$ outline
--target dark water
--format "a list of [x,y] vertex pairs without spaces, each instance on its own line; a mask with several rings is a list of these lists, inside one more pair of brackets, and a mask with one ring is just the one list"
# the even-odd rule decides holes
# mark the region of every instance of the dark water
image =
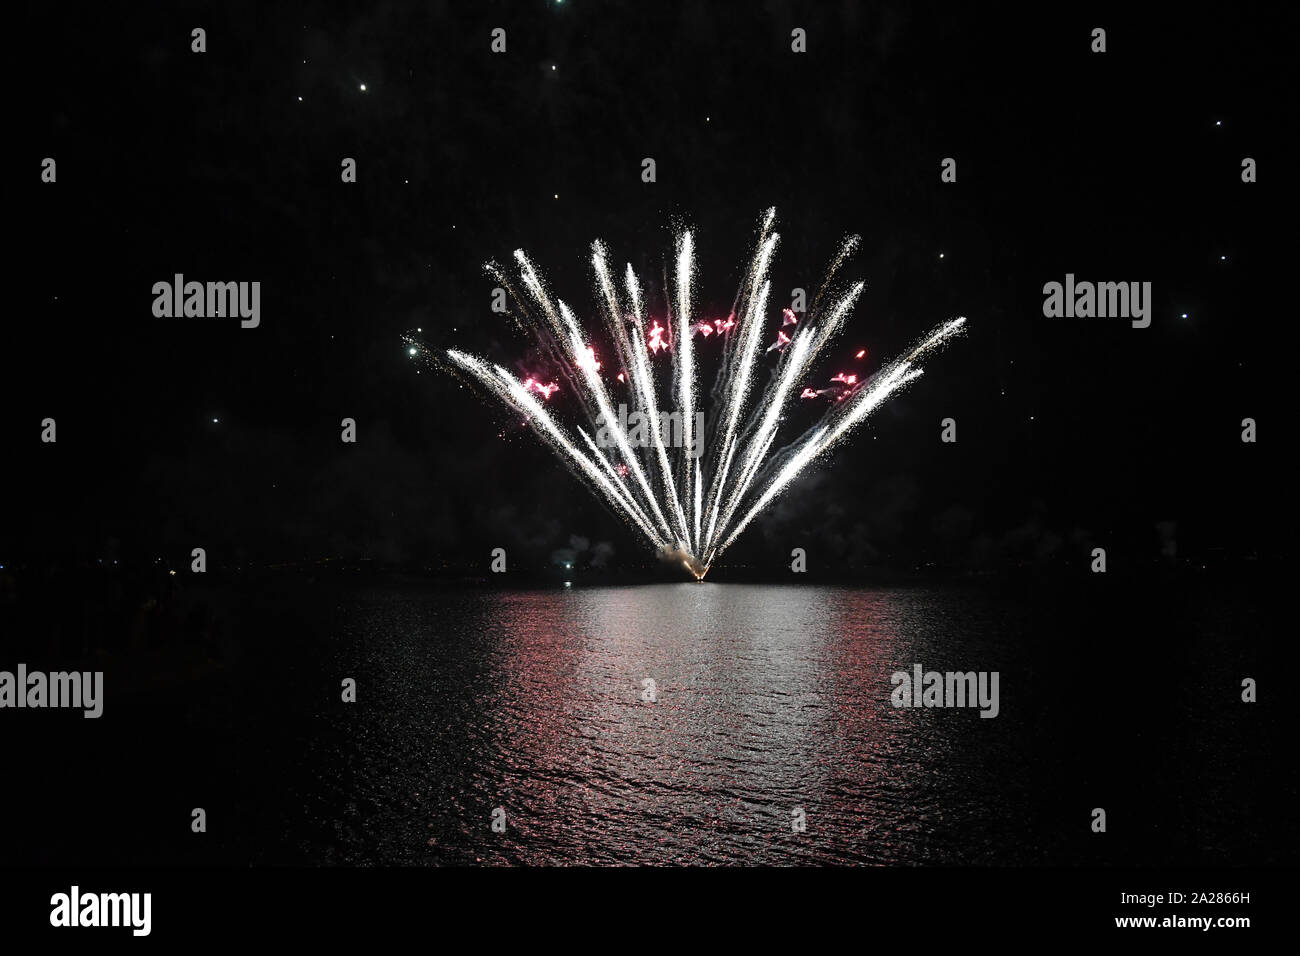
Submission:
[[[996,834],[978,823],[1026,802],[1003,779],[1024,714],[981,720],[972,713],[903,713],[889,705],[889,674],[900,662],[1006,668],[1005,621],[961,600],[813,588],[685,585],[476,596],[472,601],[388,596],[345,604],[340,623],[347,638],[339,664],[360,650],[365,703],[351,710],[347,730],[313,761],[352,768],[344,778],[325,777],[326,807],[344,803],[355,809],[336,831],[336,851],[344,860],[694,863],[941,860],[960,847],[962,859],[986,859]],[[507,834],[492,834],[489,816],[498,805],[507,811]],[[793,809],[802,807],[810,827],[794,833]],[[643,701],[646,678],[655,681],[656,701]],[[960,618],[960,646],[954,646],[952,617]]]
[[[108,660],[105,719],[11,712],[6,749],[13,828],[2,858],[11,862],[453,864],[1252,864],[1296,861],[1294,737],[1286,684],[1293,672],[1289,632],[1252,591],[1190,583],[1150,590],[1108,585],[1066,591],[693,584],[507,592],[433,590],[415,585],[246,589],[213,602],[214,629],[238,636],[239,662],[222,676],[184,675],[153,689],[127,690],[130,664]],[[889,675],[919,663],[927,670],[999,671],[999,715],[982,720],[977,709],[896,709]],[[1240,680],[1260,680],[1260,702],[1241,703]],[[192,807],[208,811],[208,833],[190,833]],[[357,680],[357,703],[340,701],[343,678]],[[1091,812],[1107,811],[1107,833],[1090,832]],[[505,833],[491,830],[494,809],[505,810]],[[656,701],[642,700],[646,678],[655,681]],[[806,830],[793,830],[796,809],[805,814]]]
[[[1294,852],[1294,828],[1274,830],[1274,801],[1260,777],[1290,743],[1239,698],[1240,657],[1228,621],[1129,617],[1130,626],[1187,628],[1171,643],[1150,632],[1145,647],[1123,627],[1095,633],[1109,613],[1038,605],[966,590],[878,589],[687,584],[467,595],[378,590],[340,600],[316,671],[334,701],[343,675],[358,679],[359,701],[319,708],[319,726],[292,772],[296,811],[282,821],[300,853],[315,861],[425,863],[879,864],[1260,862]],[[890,675],[917,663],[928,669],[999,671],[1000,714],[983,720],[977,710],[893,708]],[[1090,832],[1092,808],[1108,810],[1108,833]],[[506,833],[491,832],[492,812],[505,810]],[[792,828],[796,807],[805,811],[806,831]],[[642,700],[647,677],[655,682],[656,701]],[[1294,776],[1274,781],[1294,795]]]

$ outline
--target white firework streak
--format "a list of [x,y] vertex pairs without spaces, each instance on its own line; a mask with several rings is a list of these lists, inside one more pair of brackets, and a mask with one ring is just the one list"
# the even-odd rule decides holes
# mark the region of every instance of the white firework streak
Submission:
[[902,363],[887,375],[878,377],[871,387],[860,393],[852,414],[835,428],[823,427],[816,430],[802,445],[763,492],[748,513],[735,527],[727,539],[718,549],[718,553],[726,549],[762,509],[766,507],[809,463],[826,451],[855,424],[877,407],[890,393],[921,374],[920,370],[909,371],[906,363]]
[[652,425],[650,430],[661,469],[663,485],[668,495],[677,524],[679,550],[688,550],[687,543],[689,536],[688,524],[678,494],[670,463],[660,430],[657,426],[659,421],[659,409],[656,391],[649,364],[648,348],[646,342],[640,292],[633,269],[629,262],[626,273],[626,284],[632,304],[632,316],[636,340],[630,344],[633,360],[633,368],[630,375]]
[[[762,333],[762,320],[770,290],[770,282],[766,280],[766,273],[779,236],[773,235],[763,241],[756,255],[749,285],[748,307],[741,323],[739,351],[736,361],[735,373],[729,378],[730,393],[726,400],[726,424],[721,455],[722,463],[710,495],[710,537],[716,521],[717,501],[735,450],[736,430],[748,396]],[[764,226],[764,234],[770,223],[773,212],[770,211]],[[700,551],[707,549],[701,544]]]
[[[690,285],[693,272],[693,244],[690,232],[684,232],[679,241],[676,268],[676,279],[678,332],[676,345],[678,358],[678,399],[682,414],[682,432],[684,449],[693,448],[695,392],[695,372],[694,349],[690,327]],[[693,534],[690,539],[692,551],[697,549],[700,530],[699,475],[692,476],[688,469],[687,478],[689,490],[691,478],[695,477],[693,495],[688,489],[688,499],[693,498],[694,517]]]
[[599,240],[593,243],[592,264],[600,291],[604,301],[604,311],[607,329],[610,338],[614,343],[620,364],[625,368],[630,368],[631,363],[629,358],[631,346],[623,319],[624,311],[615,286],[607,268],[605,247]]
[[[805,328],[796,334],[785,373],[781,377],[774,397],[768,405],[763,419],[751,443],[751,451],[746,457],[734,494],[727,500],[722,522],[724,529],[739,502],[743,500],[748,488],[775,436],[781,413],[795,380],[801,375],[807,363],[813,334],[811,329]],[[705,564],[711,563],[716,544],[715,529],[720,509],[715,509],[708,531]],[[725,483],[730,462],[729,455],[720,472],[721,483]]]
[[554,306],[550,301],[544,286],[523,250],[515,250],[514,256],[520,265],[524,284],[542,307],[554,334],[563,342],[565,331]]
[[[587,348],[581,336],[581,331],[574,317],[563,301],[559,301],[559,310],[569,332],[571,350],[575,359],[585,376],[588,387],[601,413],[598,419],[612,423],[617,420],[609,401],[607,391],[592,361],[587,360]],[[627,466],[633,473],[646,496],[665,535],[671,537],[672,533],[659,507],[658,502],[646,479],[638,458],[632,450],[622,428],[614,427],[608,430],[613,432],[618,447],[625,457]]]
[[[628,317],[635,327],[631,336],[623,320],[624,309],[608,269],[604,244],[598,241],[593,243],[592,262],[599,288],[604,299],[607,329],[640,408],[645,409],[653,421],[658,421],[658,404],[653,382],[650,376],[641,320],[640,296],[632,269],[628,266],[628,293],[634,307]],[[669,517],[678,519],[677,527],[670,527],[670,522],[663,520],[658,503],[638,462],[636,478],[652,504],[670,538],[676,537],[681,549],[685,550],[688,535],[675,488],[670,485],[672,508]],[[663,453],[660,460],[661,476],[670,483],[672,471],[660,436],[655,429],[655,442],[657,450]]]
[[736,526],[736,530],[730,535],[725,543],[718,549],[718,553],[725,549],[744,529],[756,514],[764,507],[805,467],[816,457],[818,441],[825,435],[825,428],[818,430],[811,436],[811,443],[790,459],[744,519]]
[[737,374],[733,377],[730,396],[728,400],[726,429],[722,451],[722,462],[711,498],[710,537],[716,524],[717,499],[726,478],[736,447],[736,429],[744,408],[752,377],[762,333],[762,316],[770,290],[770,283],[765,281],[743,323],[739,348]]
[[[637,503],[630,490],[623,485],[615,468],[601,452],[596,442],[584,429],[578,428],[579,435],[583,438],[596,461],[603,465],[605,473],[613,483],[612,487],[619,493],[621,502],[628,511],[636,516],[639,524],[650,525],[649,519]],[[657,534],[651,534],[652,539],[660,547],[666,547],[666,542]]]
[[[544,406],[551,389],[535,379],[522,380],[500,366],[454,348],[438,355],[409,336],[410,353],[467,375],[503,403],[524,415],[526,422],[614,512],[638,529],[659,551],[681,560],[699,579],[764,509],[808,468],[845,438],[889,397],[922,375],[916,362],[964,330],[964,317],[944,322],[865,382],[836,376],[835,401],[817,424],[792,441],[776,447],[778,431],[813,363],[842,328],[865,284],[859,282],[837,293],[830,288],[834,274],[858,244],[857,236],[843,241],[814,299],[812,309],[792,335],[763,350],[771,283],[766,276],[779,238],[771,229],[776,211],[768,208],[761,219],[756,244],[725,329],[722,322],[693,324],[694,238],[688,230],[677,237],[673,283],[665,290],[671,314],[653,336],[648,329],[641,285],[630,263],[625,270],[623,298],[609,271],[605,245],[593,242],[591,259],[607,334],[619,367],[604,370],[575,315],[562,300],[554,299],[523,250],[514,251],[521,282],[542,313],[540,322],[497,265],[487,265],[524,314],[514,316],[520,327],[535,334],[544,354],[572,387],[582,413],[595,426],[605,422],[614,442],[599,441],[577,426],[585,452]],[[696,434],[698,347],[715,335],[723,342],[713,397],[720,404],[702,436]],[[682,452],[671,456],[664,439],[654,361],[660,350],[672,353],[673,388],[681,416]],[[620,425],[606,379],[617,371],[646,420],[650,448],[642,458]],[[766,354],[778,350],[776,370],[759,396],[752,396]],[[832,389],[804,389],[808,397],[832,393]],[[706,324],[698,344],[693,337]]]
[[[773,441],[785,403],[794,384],[844,322],[865,285],[859,282],[834,305],[828,318],[820,327],[808,326],[797,333],[788,358],[786,370],[780,378],[775,392],[766,403],[767,411],[749,446],[734,493],[730,496],[722,518],[722,527],[725,528],[744,497],[764,461]],[[709,565],[714,555],[717,541],[711,526],[705,562]],[[852,241],[846,243],[832,268],[836,267],[851,246]]]
[[663,547],[663,542],[620,485],[613,484],[572,442],[544,408],[516,378],[499,366],[490,367],[474,356],[455,350],[448,350],[447,357],[467,371],[494,393],[527,416],[530,424],[555,448],[563,453],[597,489],[605,494],[607,500],[619,506],[630,519],[659,547]]
[[965,322],[964,316],[949,321],[932,332],[916,346],[906,357],[878,375],[874,381],[856,395],[847,412],[838,416],[834,424],[818,430],[803,442],[802,446],[763,493],[744,519],[737,524],[725,543],[716,550],[718,554],[731,544],[759,512],[810,462],[826,452],[863,420],[891,394],[921,376],[923,370],[911,367],[913,361],[960,331]]

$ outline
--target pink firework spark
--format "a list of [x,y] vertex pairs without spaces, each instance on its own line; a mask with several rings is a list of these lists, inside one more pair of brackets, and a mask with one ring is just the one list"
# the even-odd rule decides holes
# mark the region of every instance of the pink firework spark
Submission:
[[659,350],[667,347],[667,343],[663,341],[664,328],[659,324],[657,320],[652,320],[652,325],[648,334],[647,345],[656,354]]
[[524,382],[524,389],[535,391],[541,394],[545,399],[549,399],[551,395],[559,388],[558,384],[554,382],[543,384],[531,377]]
[[790,343],[791,339],[782,331],[778,330],[777,341],[767,348],[767,353],[776,350],[781,350]]

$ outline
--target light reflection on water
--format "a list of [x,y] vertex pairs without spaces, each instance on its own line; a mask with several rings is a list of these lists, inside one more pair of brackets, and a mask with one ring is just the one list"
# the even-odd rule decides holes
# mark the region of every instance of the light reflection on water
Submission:
[[[1013,702],[994,720],[979,720],[977,710],[899,710],[890,705],[890,673],[921,662],[927,669],[1008,670],[1018,622],[1003,608],[950,592],[684,583],[677,585],[449,595],[387,592],[343,605],[334,652],[343,666],[360,672],[363,697],[309,761],[332,769],[312,784],[319,823],[334,829],[328,859],[340,862],[443,863],[978,863],[1033,859],[1032,845],[1007,856],[1030,812],[1015,745],[1020,717]],[[493,834],[489,825],[494,807],[506,809],[507,831]],[[791,828],[796,807],[806,811],[807,831]],[[656,702],[641,700],[647,677],[655,682]]]

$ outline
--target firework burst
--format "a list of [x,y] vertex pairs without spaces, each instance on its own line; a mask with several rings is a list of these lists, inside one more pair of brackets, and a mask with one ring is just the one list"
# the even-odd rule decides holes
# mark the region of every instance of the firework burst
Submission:
[[[843,241],[805,316],[786,309],[769,319],[769,268],[780,236],[774,231],[775,209],[768,209],[760,219],[754,249],[730,313],[724,318],[701,318],[694,297],[694,237],[688,230],[678,234],[672,270],[666,281],[663,320],[649,315],[642,285],[629,263],[620,286],[613,277],[603,243],[593,242],[591,259],[604,332],[598,337],[587,332],[564,301],[553,297],[522,249],[514,253],[517,281],[495,262],[485,267],[515,302],[511,315],[537,345],[533,373],[523,376],[460,350],[435,351],[408,335],[409,354],[463,377],[511,408],[612,511],[641,532],[662,556],[680,562],[699,580],[754,519],[810,465],[846,437],[886,399],[921,375],[920,359],[963,330],[964,317],[937,326],[901,356],[868,375],[861,366],[866,350],[856,350],[851,368],[820,377],[821,387],[807,385],[814,365],[842,329],[865,283],[834,287],[837,272],[859,243],[856,236]],[[808,399],[827,403],[820,419],[794,440],[774,448],[785,413]],[[706,417],[700,406],[699,376],[707,359],[717,366]],[[579,421],[565,424],[551,411],[563,403]]]

